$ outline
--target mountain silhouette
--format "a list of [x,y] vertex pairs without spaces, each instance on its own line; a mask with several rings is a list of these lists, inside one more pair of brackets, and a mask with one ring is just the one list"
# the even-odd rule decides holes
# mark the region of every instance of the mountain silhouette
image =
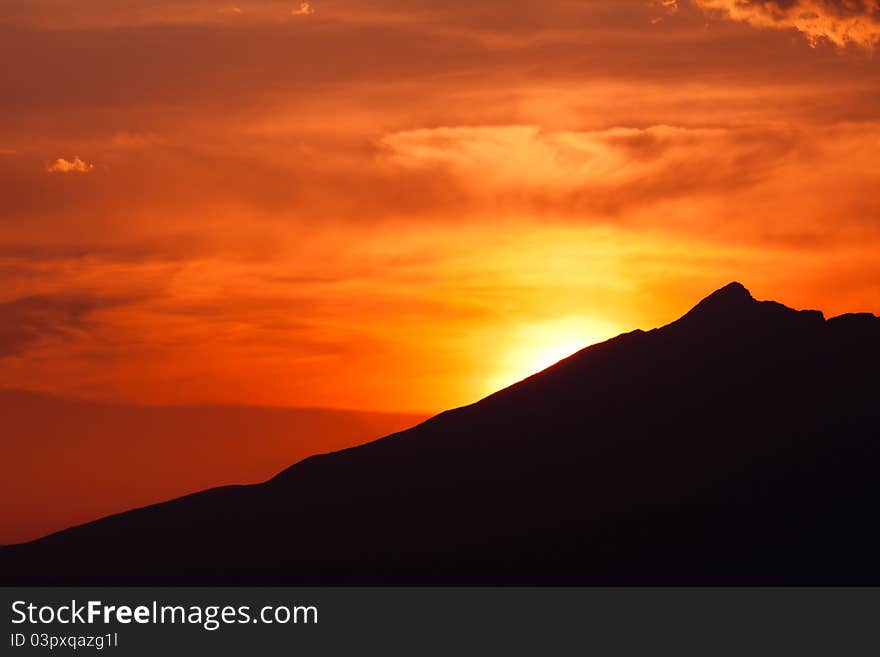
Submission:
[[412,429],[358,447],[306,459],[261,485],[221,488],[100,520],[29,543],[0,549],[0,581],[10,584],[550,585],[880,584],[880,529],[875,517],[880,499],[880,317],[857,313],[826,320],[819,311],[796,311],[775,302],[757,302],[741,284],[733,283],[710,295],[679,320],[657,330],[631,332],[583,350],[544,371],[472,405],[441,414]]
[[0,544],[19,543],[114,513],[159,502],[219,485],[262,482],[293,462],[315,454],[358,445],[422,422],[428,415],[373,413],[348,410],[205,405],[148,406],[67,398],[0,387],[0,498],[15,502],[0,505]]

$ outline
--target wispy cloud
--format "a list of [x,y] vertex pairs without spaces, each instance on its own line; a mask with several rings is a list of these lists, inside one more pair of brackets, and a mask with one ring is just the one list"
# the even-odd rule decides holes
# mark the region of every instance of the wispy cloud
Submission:
[[708,193],[750,185],[760,178],[759,172],[771,166],[794,146],[790,138],[755,131],[658,125],[645,128],[621,127],[596,131],[545,131],[536,126],[452,127],[406,131],[388,135],[382,140],[393,163],[406,168],[428,168],[451,176],[476,199],[488,197],[523,206],[578,213],[616,213],[626,206],[641,205],[662,199]]
[[74,156],[73,160],[68,160],[64,158],[58,158],[53,162],[47,166],[47,171],[51,173],[86,173],[94,170],[94,165],[83,160],[78,156]]
[[813,47],[824,40],[841,47],[852,45],[872,50],[880,41],[880,3],[876,0],[694,0],[699,7],[720,12],[732,20],[743,22],[756,27],[779,29],[795,29],[803,33]]
[[20,355],[44,338],[53,337],[69,340],[91,327],[90,315],[100,309],[118,305],[119,301],[94,296],[71,294],[34,295],[0,303],[0,358]]

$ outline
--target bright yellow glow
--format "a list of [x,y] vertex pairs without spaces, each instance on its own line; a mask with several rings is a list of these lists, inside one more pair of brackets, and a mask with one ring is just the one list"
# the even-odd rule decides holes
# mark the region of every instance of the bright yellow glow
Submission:
[[507,347],[502,347],[494,372],[485,382],[485,393],[490,394],[543,370],[586,347],[613,337],[621,332],[614,324],[593,318],[579,317],[568,317],[561,320],[519,325],[511,333],[510,341]]

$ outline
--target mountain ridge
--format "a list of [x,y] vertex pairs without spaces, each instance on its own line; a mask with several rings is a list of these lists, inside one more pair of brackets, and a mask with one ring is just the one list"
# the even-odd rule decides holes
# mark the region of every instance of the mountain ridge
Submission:
[[150,406],[80,399],[6,388],[0,390],[2,446],[0,450],[0,498],[16,500],[0,508],[0,544],[20,543],[111,514],[148,505],[218,485],[261,482],[292,462],[314,453],[336,450],[380,437],[423,421],[428,415],[387,414],[328,409],[201,405]]
[[860,315],[837,320],[754,299],[736,284],[663,328],[626,333],[580,351],[550,368],[471,405],[443,413],[413,428],[355,448],[305,459],[258,486],[217,489],[99,521],[29,544],[0,549],[0,575],[14,583],[173,584],[584,584],[880,584],[880,533],[869,520],[880,496],[874,476],[880,460],[875,408],[880,360],[880,318]]

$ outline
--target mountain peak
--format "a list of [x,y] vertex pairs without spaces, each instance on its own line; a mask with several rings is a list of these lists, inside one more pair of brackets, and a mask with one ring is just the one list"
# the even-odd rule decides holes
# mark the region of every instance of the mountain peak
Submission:
[[740,307],[758,302],[753,297],[748,289],[741,283],[734,281],[717,290],[702,300],[694,309],[710,306],[715,307],[727,307],[736,306]]
[[750,292],[742,283],[735,281],[730,283],[712,293],[707,299],[718,298],[731,299],[754,300]]
[[739,312],[751,306],[759,303],[752,296],[748,289],[739,282],[731,282],[703,299],[686,314],[684,318],[709,315],[716,316]]
[[777,302],[756,300],[745,286],[738,282],[731,282],[703,299],[678,321],[690,325],[699,324],[715,326],[727,326],[734,322],[740,326],[757,322],[761,324],[777,320],[805,319],[810,321],[825,320],[820,311],[798,311]]

